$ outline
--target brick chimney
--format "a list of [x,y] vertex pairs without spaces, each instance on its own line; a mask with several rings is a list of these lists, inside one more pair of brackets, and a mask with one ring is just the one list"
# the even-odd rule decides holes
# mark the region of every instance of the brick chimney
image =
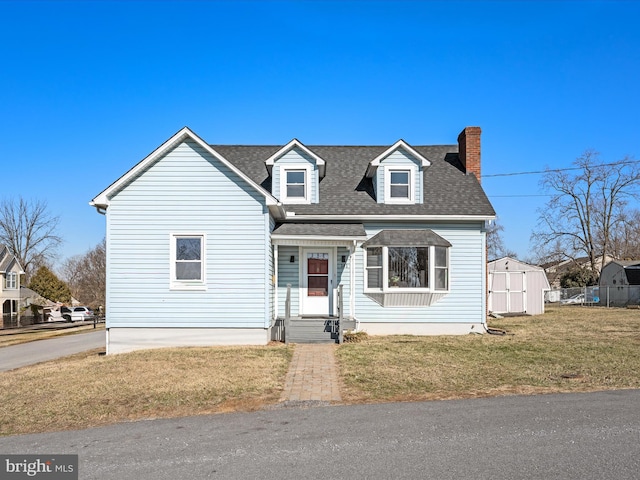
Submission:
[[481,147],[480,142],[481,132],[481,128],[479,127],[470,126],[465,128],[458,136],[459,154],[459,158],[467,174],[473,173],[480,183],[481,180]]

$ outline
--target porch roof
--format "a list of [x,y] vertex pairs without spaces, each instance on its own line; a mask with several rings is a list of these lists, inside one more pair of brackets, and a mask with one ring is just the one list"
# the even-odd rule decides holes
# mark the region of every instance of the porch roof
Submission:
[[276,226],[272,233],[272,238],[295,237],[339,238],[358,239],[366,239],[367,236],[363,224],[355,223],[284,223]]
[[452,246],[448,241],[429,229],[408,229],[404,230],[383,230],[362,244],[363,247],[394,246],[403,247],[439,246],[448,247]]

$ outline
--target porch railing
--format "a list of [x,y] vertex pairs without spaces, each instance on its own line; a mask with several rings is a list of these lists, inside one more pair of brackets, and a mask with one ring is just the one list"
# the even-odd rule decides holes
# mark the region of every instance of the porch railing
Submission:
[[337,291],[337,304],[338,316],[334,323],[335,328],[337,329],[338,343],[341,344],[343,343],[343,331],[342,327],[343,321],[343,285],[339,285]]
[[284,338],[285,344],[288,344],[289,338],[289,331],[291,316],[291,284],[287,284],[287,289],[286,293],[285,306],[284,330]]

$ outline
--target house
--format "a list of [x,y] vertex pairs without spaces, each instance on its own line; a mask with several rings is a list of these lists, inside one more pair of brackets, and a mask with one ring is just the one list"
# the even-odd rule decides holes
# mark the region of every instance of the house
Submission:
[[107,353],[117,353],[143,348],[185,345],[262,344],[282,337],[285,317],[303,320],[323,331],[328,320],[342,316],[344,325],[372,334],[463,334],[483,331],[486,324],[486,246],[485,223],[496,215],[480,184],[480,127],[467,127],[460,133],[457,145],[413,146],[402,140],[388,146],[310,146],[296,139],[278,146],[210,145],[185,126],[92,200],[91,204],[106,217],[107,277],[106,307]]
[[599,300],[602,305],[622,307],[630,305],[640,305],[640,260],[614,260],[603,267],[600,277],[599,290]]
[[[572,270],[581,269],[591,270],[591,265],[588,257],[581,257],[573,259],[565,259],[560,261],[550,262],[543,264],[542,267],[545,271],[551,288],[555,290],[562,288],[561,284],[563,277],[572,271]],[[598,276],[600,273],[603,257],[596,257],[596,267]],[[604,260],[605,265],[612,261],[614,258],[607,255]]]
[[21,317],[21,324],[25,325],[38,323],[49,320],[48,314],[51,310],[59,305],[58,303],[50,300],[42,296],[33,290],[24,286],[20,286],[20,304],[23,310]]
[[20,307],[20,275],[24,275],[24,271],[13,254],[10,253],[8,248],[4,245],[0,244],[0,274],[1,278],[0,285],[0,302],[2,305],[2,326],[14,325],[18,323]]
[[544,268],[525,263],[509,257],[505,257],[488,263],[489,286],[488,307],[490,312],[501,314],[522,313],[529,315],[544,314],[545,293],[551,290]]

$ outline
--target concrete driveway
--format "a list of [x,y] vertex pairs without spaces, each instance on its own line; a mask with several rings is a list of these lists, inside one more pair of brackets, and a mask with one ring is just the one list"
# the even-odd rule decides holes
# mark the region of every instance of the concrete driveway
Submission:
[[86,333],[81,333],[54,338],[36,341],[0,348],[0,371],[6,371],[37,363],[43,362],[97,348],[104,348],[106,344],[105,332],[103,329]]

